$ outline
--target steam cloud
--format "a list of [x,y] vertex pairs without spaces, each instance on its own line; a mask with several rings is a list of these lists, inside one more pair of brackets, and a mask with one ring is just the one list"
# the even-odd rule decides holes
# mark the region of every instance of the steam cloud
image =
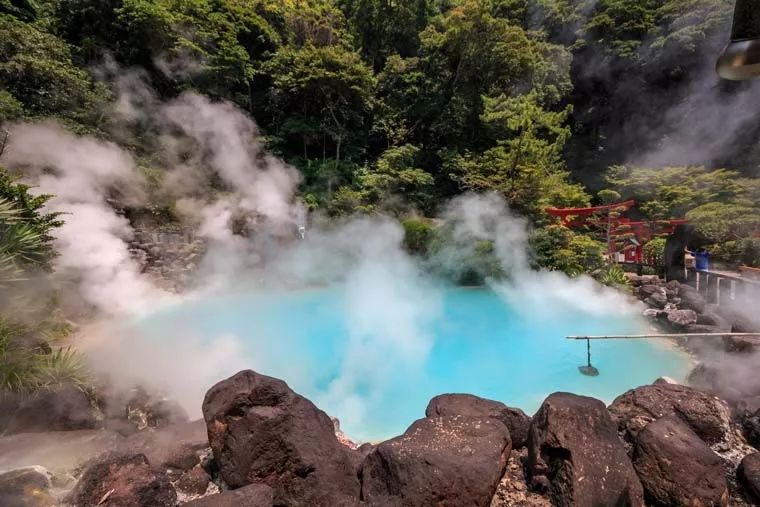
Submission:
[[[295,241],[295,226],[305,212],[294,198],[300,175],[293,168],[263,151],[254,122],[231,104],[188,93],[163,104],[143,82],[139,74],[106,68],[104,72],[119,92],[109,128],[127,140],[134,121],[153,130],[154,157],[168,168],[164,182],[152,193],[177,202],[178,213],[209,243],[194,292],[179,297],[159,290],[129,255],[128,244],[134,232],[129,222],[112,206],[139,206],[145,203],[148,186],[134,157],[114,144],[71,134],[56,125],[11,125],[12,138],[3,161],[18,171],[41,192],[57,195],[48,204],[50,211],[66,212],[65,226],[56,231],[56,245],[61,253],[56,266],[63,275],[77,279],[80,296],[104,318],[84,331],[81,346],[89,352],[95,367],[108,373],[114,382],[129,386],[136,382],[158,387],[182,403],[191,415],[198,416],[203,393],[213,382],[246,367],[268,367],[260,359],[243,357],[245,346],[236,336],[203,337],[201,333],[176,333],[157,340],[139,332],[131,319],[148,316],[163,306],[238,288],[266,293],[271,287],[338,286],[345,296],[349,338],[336,375],[316,399],[359,427],[368,422],[371,406],[399,371],[411,371],[425,362],[435,342],[430,323],[441,313],[442,283],[431,280],[420,263],[402,249],[403,231],[399,223],[387,218],[355,218],[339,223],[325,223],[311,228],[305,241]],[[469,195],[453,200],[441,214],[452,227],[452,245],[441,252],[439,261],[455,269],[464,251],[477,240],[492,240],[499,263],[509,279],[491,285],[511,304],[530,317],[555,303],[581,313],[618,312],[627,307],[622,296],[585,278],[571,279],[560,273],[537,273],[530,270],[527,254],[527,225],[510,213],[503,200],[494,195]],[[211,191],[211,180],[223,183],[224,191]],[[382,356],[368,368],[365,361]],[[237,227],[253,234],[238,234]]]

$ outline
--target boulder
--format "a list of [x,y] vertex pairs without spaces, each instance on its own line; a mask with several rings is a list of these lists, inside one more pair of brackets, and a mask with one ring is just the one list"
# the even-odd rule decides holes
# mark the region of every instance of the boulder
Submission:
[[640,300],[645,300],[653,295],[658,294],[663,296],[667,296],[665,290],[662,286],[655,284],[648,284],[640,286],[636,290],[636,294]]
[[444,394],[435,397],[430,400],[425,413],[427,417],[454,415],[462,415],[476,417],[490,417],[502,421],[509,431],[513,449],[520,449],[526,445],[531,418],[519,409],[509,407],[500,402],[477,397],[469,394]]
[[554,393],[545,400],[533,418],[530,430],[528,449],[528,474],[533,487],[539,489],[547,488],[553,505],[574,506],[618,505],[643,506],[643,491],[630,460],[618,435],[616,425],[602,402],[592,398],[566,393]]
[[218,383],[207,392],[203,404],[203,413],[207,426],[209,441],[222,478],[233,489],[256,483],[267,483],[274,491],[275,503],[287,505],[351,505],[358,501],[359,485],[350,453],[354,452],[338,442],[331,419],[310,401],[294,392],[283,381],[246,370]]
[[0,474],[0,505],[7,507],[48,507],[57,504],[50,494],[51,482],[49,473],[40,467],[30,467],[11,471]]
[[150,463],[162,471],[168,468],[179,470],[188,470],[199,462],[199,453],[209,447],[206,425],[202,419],[194,422],[177,424],[150,431],[144,431],[131,435],[124,440],[118,449],[125,453],[138,454],[145,454]]
[[127,454],[107,453],[91,461],[85,468],[78,482],[67,498],[68,502],[79,507],[93,507],[97,506],[114,507],[174,507],[177,499],[176,492],[164,474],[160,474],[154,471],[143,454]]
[[633,273],[626,273],[631,282],[634,287],[639,287],[643,285],[655,285],[663,283],[657,275],[637,275]]
[[636,440],[633,453],[633,464],[644,488],[648,504],[656,506],[727,506],[729,502],[729,490],[721,458],[706,445],[682,420],[675,416],[665,416],[647,425],[639,434]]
[[737,478],[748,494],[758,504],[760,504],[760,452],[756,452],[745,456],[742,460],[737,470]]
[[682,385],[658,384],[639,387],[628,391],[615,399],[609,409],[617,421],[619,429],[628,441],[633,441],[636,435],[649,423],[663,417],[672,415],[679,418],[709,444],[724,441],[730,430],[730,411],[726,403],[707,393]]
[[688,326],[697,322],[697,314],[694,310],[688,309],[678,309],[676,310],[667,310],[663,312],[666,325],[678,331],[683,331]]
[[722,338],[725,351],[731,353],[746,354],[750,354],[760,349],[760,337],[736,336],[726,336]]
[[667,294],[655,293],[645,299],[645,301],[649,306],[660,309],[664,309],[667,306],[668,300]]
[[421,419],[412,424],[403,435],[379,444],[366,458],[362,467],[362,499],[370,506],[426,507],[431,505],[460,506],[488,506],[502,477],[510,454],[511,446],[508,430],[502,422],[492,418],[452,415]]
[[742,419],[741,423],[745,438],[750,445],[756,448],[760,448],[760,410],[758,410],[753,413],[748,414]]
[[197,466],[185,472],[184,472],[174,484],[175,489],[179,493],[193,497],[203,495],[207,490],[210,483],[210,478],[206,471],[201,466]]
[[41,390],[22,402],[9,421],[6,430],[6,434],[49,431],[73,430],[90,429],[102,427],[102,421],[98,410],[94,407],[86,393],[72,385],[65,385],[61,387]]
[[222,492],[218,494],[211,495],[182,504],[183,507],[272,507],[274,500],[273,489],[264,484],[252,484],[236,490]]
[[680,301],[679,307],[682,309],[687,309],[692,310],[699,314],[705,310],[706,302],[705,298],[695,289],[688,285],[681,285],[678,294]]
[[714,312],[707,311],[698,314],[697,324],[704,325],[713,326],[721,332],[727,332],[731,331],[731,323],[724,318]]

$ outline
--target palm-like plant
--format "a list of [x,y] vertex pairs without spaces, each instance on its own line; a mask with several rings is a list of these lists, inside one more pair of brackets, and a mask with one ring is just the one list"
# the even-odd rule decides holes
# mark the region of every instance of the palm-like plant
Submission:
[[[28,193],[28,187],[16,183],[0,169],[0,289],[5,291],[2,310],[11,310],[14,315],[28,309],[30,302],[19,296],[30,282],[28,274],[32,270],[47,269],[54,252],[49,231],[60,224],[57,214],[44,214],[41,209],[49,196],[33,196]],[[90,378],[84,357],[71,348],[60,348],[49,353],[31,349],[23,344],[23,338],[33,333],[48,339],[62,331],[56,322],[43,322],[33,327],[0,315],[0,391],[5,390],[22,393],[29,393],[42,388],[69,383],[85,390]],[[6,294],[17,295],[9,298]]]

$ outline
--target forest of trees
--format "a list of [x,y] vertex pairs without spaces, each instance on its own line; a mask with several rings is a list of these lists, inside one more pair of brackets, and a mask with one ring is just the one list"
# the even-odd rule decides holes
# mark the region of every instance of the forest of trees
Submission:
[[[599,243],[556,226],[545,213],[546,206],[584,206],[596,200],[596,192],[608,186],[642,201],[641,212],[653,219],[684,215],[701,222],[716,241],[739,241],[752,236],[759,210],[753,135],[702,162],[706,168],[645,168],[617,167],[662,141],[658,130],[639,127],[659,124],[664,110],[684,95],[714,59],[728,35],[733,1],[719,0],[0,0],[0,123],[54,117],[74,131],[119,141],[108,127],[108,111],[116,92],[99,78],[105,65],[144,69],[147,82],[164,99],[190,89],[234,103],[255,118],[270,150],[303,172],[301,197],[308,206],[335,216],[357,212],[385,213],[400,217],[435,216],[438,204],[463,191],[496,191],[536,226],[537,264],[574,273],[597,266]],[[160,177],[147,135],[130,138],[129,150]],[[716,190],[683,188],[694,182],[693,173]],[[720,84],[717,93],[732,94],[746,85]],[[682,195],[672,196],[671,187],[679,187]],[[712,167],[729,167],[715,174]]]

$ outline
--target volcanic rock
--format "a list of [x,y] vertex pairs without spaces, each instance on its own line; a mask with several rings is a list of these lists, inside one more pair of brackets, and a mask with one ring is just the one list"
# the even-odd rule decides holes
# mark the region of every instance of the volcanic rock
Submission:
[[743,458],[737,470],[737,476],[739,481],[752,498],[760,505],[760,453],[752,453]]
[[548,498],[529,489],[524,469],[523,462],[527,460],[527,449],[515,450],[513,449],[509,460],[507,464],[506,471],[499,484],[489,507],[552,507],[550,500]]
[[725,319],[716,313],[710,311],[706,311],[698,314],[697,324],[704,325],[713,326],[721,332],[727,332],[731,331],[731,324]]
[[615,399],[609,408],[626,440],[633,441],[635,436],[649,423],[662,417],[673,415],[679,418],[708,443],[716,443],[725,439],[730,429],[730,412],[726,403],[709,394],[684,385],[658,384],[639,387],[628,391]]
[[694,311],[697,313],[701,313],[705,310],[706,302],[703,296],[694,288],[688,285],[681,285],[678,294],[681,301],[679,305],[681,309],[689,309]]
[[732,353],[750,354],[760,349],[760,337],[736,336],[725,336],[723,339],[723,344],[726,351]]
[[232,489],[255,483],[265,483],[272,487],[276,504],[328,506],[351,505],[358,501],[359,484],[350,455],[352,451],[338,442],[331,419],[310,401],[294,392],[283,381],[246,370],[218,383],[207,392],[203,404],[203,412],[207,427],[210,444],[222,478]]
[[694,310],[688,309],[678,309],[676,310],[667,310],[664,312],[666,324],[677,331],[683,330],[688,326],[697,322],[697,314]]
[[665,416],[646,426],[637,437],[633,454],[633,463],[644,488],[648,503],[657,506],[727,506],[729,501],[729,491],[721,458],[710,449],[682,420],[675,416]]
[[503,423],[494,418],[451,415],[421,419],[412,424],[403,435],[379,444],[365,459],[362,469],[362,499],[371,506],[427,507],[432,505],[461,506],[488,506],[503,475],[511,449],[509,432]]
[[477,397],[469,394],[443,394],[435,397],[430,400],[425,413],[427,417],[454,415],[462,415],[476,417],[490,417],[502,421],[509,430],[513,449],[520,449],[526,445],[531,418],[519,409],[509,407],[500,402]]
[[566,393],[554,393],[546,399],[532,420],[528,448],[528,473],[533,487],[547,487],[553,505],[579,506],[612,505],[644,506],[642,488],[617,432],[617,428],[609,413],[602,402],[592,398]]
[[29,467],[0,474],[0,505],[7,507],[48,507],[56,504],[49,492],[52,485],[48,472],[40,467]]
[[178,480],[174,484],[175,489],[180,493],[192,496],[199,496],[204,494],[207,490],[210,483],[210,478],[206,471],[201,466],[197,466],[182,474]]
[[663,309],[667,306],[668,298],[666,294],[655,293],[645,299],[646,303],[651,306],[659,309]]
[[102,423],[98,411],[93,406],[86,393],[72,385],[65,385],[61,387],[41,390],[22,402],[9,421],[6,430],[6,434],[32,432],[90,429],[101,427]]
[[79,481],[66,500],[78,507],[93,507],[97,506],[116,507],[173,507],[176,503],[176,493],[166,476],[155,472],[143,454],[125,454],[107,453],[89,462]]
[[663,297],[666,296],[665,290],[662,286],[655,284],[647,284],[641,286],[636,289],[636,294],[640,300],[645,300],[650,297],[656,294],[662,295]]
[[252,484],[241,488],[230,491],[225,491],[218,494],[211,495],[182,504],[183,507],[273,507],[274,496],[272,488],[264,484]]

